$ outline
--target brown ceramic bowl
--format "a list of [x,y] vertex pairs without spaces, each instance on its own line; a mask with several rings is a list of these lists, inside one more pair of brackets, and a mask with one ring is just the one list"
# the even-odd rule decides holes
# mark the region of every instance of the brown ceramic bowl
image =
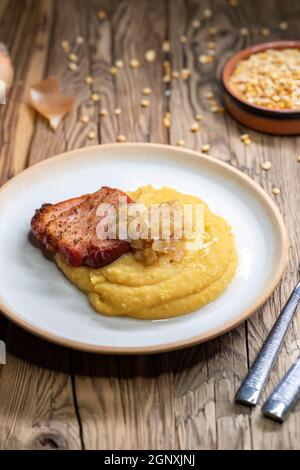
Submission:
[[235,54],[226,64],[223,70],[222,77],[222,81],[224,92],[224,97],[225,105],[230,114],[239,122],[248,127],[266,133],[278,135],[293,135],[300,134],[300,110],[273,110],[253,105],[249,103],[238,95],[229,85],[229,79],[239,61],[244,59],[255,53],[263,51],[267,49],[278,49],[295,48],[300,49],[300,41],[276,41],[272,42],[262,43],[248,47]]

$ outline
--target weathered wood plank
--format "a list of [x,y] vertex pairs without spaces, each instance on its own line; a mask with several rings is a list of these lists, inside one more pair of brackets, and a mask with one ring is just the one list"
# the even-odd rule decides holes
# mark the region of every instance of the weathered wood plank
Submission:
[[[0,433],[0,449],[55,448],[81,448],[80,430],[75,407],[72,382],[70,352],[40,340],[20,330],[9,322],[5,337],[8,350],[7,364],[1,368],[0,385],[0,394],[1,398],[0,413],[1,426]],[[3,40],[9,46],[15,67],[15,81],[4,109],[1,109],[1,182],[19,171],[30,161],[34,159],[27,152],[33,130],[33,115],[24,102],[28,86],[42,77],[47,60],[48,45],[51,40],[52,2],[17,1],[9,3],[1,18],[1,32]],[[15,34],[11,38],[11,30]],[[43,143],[39,140],[41,148]]]
[[[53,2],[26,0],[0,3],[0,39],[9,46],[16,68],[16,79],[7,104],[0,109],[0,178],[2,183],[25,166],[66,150],[102,142],[114,142],[118,134],[124,134],[128,140],[175,143],[184,138],[187,147],[199,150],[204,143],[211,144],[210,154],[240,168],[270,192],[273,186],[281,187],[281,194],[275,199],[289,227],[291,261],[283,281],[267,304],[246,324],[207,344],[174,353],[157,356],[124,358],[96,356],[70,352],[37,339],[2,320],[0,336],[5,338],[9,347],[8,364],[0,369],[0,448],[7,448],[116,448],[248,449],[299,449],[300,405],[282,427],[261,417],[260,406],[251,411],[234,403],[235,392],[297,279],[296,262],[300,257],[297,241],[300,223],[299,206],[299,186],[300,166],[295,159],[299,151],[300,139],[273,137],[252,132],[252,144],[246,148],[239,137],[247,129],[232,120],[227,114],[211,112],[206,92],[212,90],[219,102],[221,97],[217,79],[225,61],[232,53],[248,44],[271,38],[299,38],[300,4],[295,0],[240,1],[235,8],[222,0],[173,0],[167,2],[103,0]],[[54,134],[45,120],[28,109],[23,100],[29,85],[43,76],[58,75],[65,92],[76,95],[76,106]],[[295,318],[263,399],[287,369],[299,352],[300,320]],[[189,68],[193,74],[185,81],[174,79],[171,84],[162,84],[163,60],[169,60],[174,70]],[[208,33],[211,26],[216,26],[217,60],[210,65],[201,65],[196,58],[206,51],[207,42],[215,39]],[[69,40],[73,51],[79,55],[78,72],[69,71],[67,57],[60,44],[62,40]],[[153,89],[150,108],[141,109],[142,89],[146,85]],[[189,131],[197,113],[203,115],[199,133],[193,134]],[[156,62],[150,64],[143,61],[146,49],[157,50]],[[109,70],[117,59],[124,60],[124,67],[113,77]],[[161,123],[165,110],[171,111],[171,127],[168,132]],[[168,35],[171,45],[171,54],[162,54],[161,44]],[[108,12],[108,20],[99,22],[95,14],[100,8]],[[266,160],[272,161],[272,170],[268,173],[261,171],[261,163]],[[130,59],[140,59],[141,67],[133,71],[129,66]],[[101,101],[93,104],[89,98],[92,91],[101,94]],[[279,31],[279,21],[288,21],[288,31]],[[81,113],[90,116],[89,124],[78,122]],[[269,38],[261,37],[262,26],[271,29]],[[240,27],[249,27],[249,37],[239,35]],[[94,83],[88,87],[84,80],[87,75],[94,76]],[[99,118],[100,108],[106,108],[110,114],[105,118]],[[211,8],[211,18],[203,18],[204,8]],[[79,34],[85,38],[84,45],[75,44]],[[178,39],[183,33],[188,39],[184,45]],[[122,115],[114,116],[115,107],[121,107]],[[95,139],[87,139],[90,131],[96,131]],[[195,27],[194,19],[200,19],[201,25]]]
[[[85,20],[82,14],[82,2],[73,0],[66,0],[62,8],[61,2],[55,2],[55,21],[52,28],[51,47],[49,51],[48,65],[44,76],[55,76],[59,79],[63,93],[76,97],[76,105],[66,116],[56,132],[52,131],[46,120],[40,116],[36,116],[36,131],[32,140],[29,157],[29,164],[31,165],[46,158],[70,149],[83,147],[98,142],[94,140],[88,140],[89,131],[95,130],[95,123],[97,106],[89,99],[92,91],[85,81],[85,77],[90,75],[88,55],[89,47]],[[78,71],[69,70],[68,54],[62,49],[61,44],[64,40],[70,42],[71,50],[78,55]],[[81,114],[90,115],[90,122],[86,125],[79,121]],[[86,40],[79,46],[76,41],[80,35]]]
[[[30,57],[33,49],[33,42],[38,26],[39,5],[29,0],[27,1],[21,1],[17,2],[13,1],[2,5],[2,14],[0,18],[1,41],[8,47],[14,66],[14,85],[9,91],[7,95],[7,103],[0,107],[1,143],[0,154],[0,162],[1,184],[13,175],[14,147],[14,141],[11,137],[11,130],[16,129],[16,125],[18,118],[18,111],[23,95],[23,81],[28,69],[29,64],[28,57]],[[31,25],[31,34],[28,33]]]
[[[288,297],[297,279],[296,268],[300,255],[297,233],[300,221],[299,216],[295,208],[299,206],[299,165],[296,160],[299,137],[288,138],[274,137],[252,132],[252,136],[254,143],[246,152],[243,169],[270,193],[273,186],[281,187],[281,194],[276,201],[286,221],[289,230],[290,244],[290,262],[283,281],[263,309],[248,322],[248,347],[250,355],[250,363],[252,363],[262,343]],[[268,27],[270,31],[270,39],[285,37],[299,38],[299,31],[293,18],[300,14],[299,4],[295,2],[270,2],[258,3],[254,9],[249,10],[249,5],[245,5],[244,15],[248,17],[252,33],[251,42],[261,41],[260,27]],[[254,448],[293,449],[299,448],[299,406],[282,427],[261,417],[260,405],[252,412],[251,421]],[[262,403],[273,388],[289,367],[299,352],[299,317],[296,317],[291,330],[287,336],[284,347],[274,368],[268,385],[262,399]],[[272,162],[272,170],[266,173],[261,170],[261,164],[268,159]],[[289,26],[288,32],[282,33],[277,26],[283,20],[288,22]],[[270,14],[267,18],[263,15],[263,8],[267,8]]]
[[74,407],[74,400],[70,375],[70,352],[64,349],[45,342],[28,334],[11,324],[6,338],[6,343],[8,351],[6,365],[2,366],[0,378],[0,394],[1,398],[0,409],[1,428],[0,433],[0,449],[81,449],[80,432],[77,417]]
[[[100,143],[115,142],[117,134],[124,134],[128,140],[145,141],[149,140],[164,141],[166,133],[162,125],[162,119],[164,106],[162,76],[162,59],[161,48],[165,32],[165,11],[163,3],[125,1],[114,3],[103,2],[94,2],[92,11],[85,10],[89,24],[89,39],[93,46],[90,58],[90,70],[95,78],[94,87],[101,95],[101,106],[109,111],[109,116],[99,119]],[[172,356],[168,354],[162,356],[122,358],[98,357],[76,353],[74,361],[76,365],[76,392],[83,432],[84,445],[87,449],[158,448],[174,448],[174,432]],[[146,86],[153,88],[150,109],[141,109],[142,88]],[[149,64],[144,62],[144,52],[149,49],[157,49],[157,57],[155,63]],[[110,69],[118,59],[124,61],[124,67],[118,71],[117,76],[111,76]],[[96,11],[102,8],[108,13],[108,19],[100,23],[96,18]],[[140,60],[141,66],[137,71],[130,68],[129,63],[132,58]],[[117,106],[123,111],[118,117],[113,114]],[[162,116],[158,124],[156,116]]]
[[50,45],[53,9],[53,0],[42,0],[39,6],[37,31],[34,42],[34,47],[29,57],[29,64],[23,85],[22,100],[19,106],[14,142],[14,148],[11,163],[12,163],[11,172],[14,176],[26,167],[28,154],[32,137],[34,133],[35,125],[35,112],[27,103],[27,99],[30,86],[40,81],[43,77],[48,56],[48,52]]
[[[221,448],[251,448],[251,435],[249,425],[249,412],[236,407],[233,400],[236,389],[236,383],[247,371],[247,357],[245,329],[241,327],[219,339],[198,347],[192,355],[190,351],[179,352],[175,355],[184,366],[177,371],[175,378],[176,388],[176,420],[178,432],[177,439],[180,448]],[[236,26],[229,15],[225,15],[222,6],[208,19],[203,18],[203,7],[213,10],[213,2],[207,2],[203,5],[195,2],[188,4],[180,0],[170,3],[170,13],[169,26],[171,46],[171,59],[174,70],[180,70],[187,67],[192,75],[187,81],[173,80],[171,88],[172,92],[170,104],[172,126],[171,131],[171,140],[173,144],[183,138],[189,148],[200,149],[203,144],[208,143],[211,147],[210,154],[230,162],[231,154],[227,133],[224,128],[224,123],[227,118],[223,113],[212,113],[205,94],[212,90],[216,98],[220,102],[217,80],[217,63],[201,65],[197,59],[200,54],[206,53],[205,44],[212,39],[207,30],[214,25],[218,28],[222,37],[222,41],[216,37],[217,53],[223,55],[224,51],[232,52],[235,43],[233,37],[223,37]],[[197,114],[203,116],[199,132],[194,134],[190,130]],[[181,35],[186,35],[188,39],[183,45],[179,39]],[[195,20],[202,22],[199,26],[195,24]]]
[[[245,2],[231,9],[222,2],[207,2],[204,6],[192,1],[187,8],[185,3],[180,1],[171,3],[170,28],[174,68],[179,69],[188,65],[192,73],[191,78],[185,83],[174,81],[172,85],[172,97],[170,103],[173,124],[171,131],[172,144],[181,138],[185,139],[187,146],[198,149],[205,141],[211,145],[210,153],[214,157],[223,159],[249,174],[270,193],[272,186],[282,186],[283,195],[278,199],[278,203],[292,231],[293,259],[299,259],[299,249],[296,243],[297,216],[291,214],[299,197],[296,189],[299,184],[299,166],[296,161],[297,138],[284,139],[271,137],[252,132],[253,145],[246,149],[238,136],[247,130],[233,121],[229,116],[210,113],[205,95],[207,90],[212,90],[219,100],[219,92],[216,80],[227,57],[247,44],[263,40],[260,31],[262,27],[270,27],[270,39],[280,37],[282,33],[278,26],[280,21],[287,20],[290,24],[291,12],[300,8],[293,3],[282,9],[282,4],[271,2],[267,5],[254,2],[249,7],[249,2]],[[245,333],[242,327],[209,344],[203,348],[213,352],[205,362],[206,368],[212,371],[216,422],[216,430],[210,443],[199,438],[199,423],[201,419],[201,413],[192,414],[190,432],[183,424],[181,445],[190,447],[245,448],[268,448],[268,442],[271,448],[282,447],[292,448],[296,445],[295,430],[299,419],[297,411],[283,427],[279,427],[272,423],[265,424],[265,420],[260,416],[260,406],[250,416],[246,408],[234,405],[234,395],[247,366],[247,349],[251,350],[249,361],[252,362],[283,303],[283,298],[287,298],[296,276],[294,267],[293,273],[286,273],[285,281],[261,312],[250,321]],[[283,374],[290,364],[299,344],[295,343],[299,329],[299,321],[295,320],[294,330],[286,340],[287,353],[283,352],[273,374],[267,393]],[[217,62],[210,65],[197,63],[197,56],[205,52],[205,45],[210,38],[208,31],[209,26],[216,26],[219,31],[216,37],[217,49]],[[179,409],[178,420],[186,418],[187,409],[194,409],[193,404],[198,403],[198,397],[191,396]],[[204,118],[199,133],[193,136],[190,132],[190,127],[196,113],[202,114]],[[271,160],[274,168],[267,174],[261,170],[261,163],[266,160]],[[209,19],[202,19],[203,6],[210,8],[214,15]],[[267,22],[262,24],[262,8],[267,8],[272,13]],[[249,27],[250,37],[246,39],[239,35],[239,27]],[[182,46],[178,40],[180,34],[187,34],[188,42]],[[201,27],[194,29],[192,21],[197,18],[201,20]],[[208,377],[201,389],[205,391],[209,385]],[[204,407],[210,400],[209,395],[205,392]],[[299,36],[295,29],[291,29],[293,38]],[[236,338],[237,331],[243,339],[237,343]],[[272,442],[266,436],[272,429]],[[175,403],[180,406],[180,397]],[[201,359],[198,366],[201,372]],[[282,185],[282,181],[290,183]]]

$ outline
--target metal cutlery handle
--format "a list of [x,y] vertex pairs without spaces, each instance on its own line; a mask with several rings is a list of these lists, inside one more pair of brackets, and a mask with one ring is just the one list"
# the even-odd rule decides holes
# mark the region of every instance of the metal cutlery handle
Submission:
[[279,383],[263,406],[262,411],[264,415],[279,421],[283,421],[287,416],[300,397],[300,355],[295,364],[293,364],[287,373]]
[[243,382],[236,396],[236,401],[248,405],[252,406],[256,405],[270,374],[272,367],[277,356],[289,326],[292,320],[300,299],[300,283],[298,283],[275,323],[260,351],[255,361]]

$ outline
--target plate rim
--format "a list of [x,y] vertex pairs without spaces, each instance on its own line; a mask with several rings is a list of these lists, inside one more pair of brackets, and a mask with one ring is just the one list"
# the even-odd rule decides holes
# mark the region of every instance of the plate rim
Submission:
[[238,177],[260,197],[272,219],[276,221],[280,243],[280,251],[279,262],[271,280],[255,303],[243,311],[234,319],[228,321],[221,326],[214,328],[211,332],[199,334],[186,339],[157,345],[132,347],[121,347],[98,345],[94,345],[62,337],[36,326],[32,323],[19,317],[14,311],[7,306],[4,300],[0,296],[0,310],[9,320],[30,333],[45,340],[63,347],[90,353],[124,355],[147,354],[162,353],[193,346],[213,339],[235,328],[247,319],[263,306],[272,294],[281,280],[287,264],[289,244],[287,229],[280,211],[268,193],[254,180],[236,168],[220,160],[193,150],[166,144],[134,142],[100,144],[72,150],[58,154],[36,163],[22,171],[0,187],[0,198],[7,188],[18,180],[42,167],[46,167],[61,159],[72,158],[73,154],[82,154],[101,149],[117,149],[135,147],[147,148],[151,147],[161,151],[170,150],[199,158],[200,161],[207,161],[213,166],[225,170]]

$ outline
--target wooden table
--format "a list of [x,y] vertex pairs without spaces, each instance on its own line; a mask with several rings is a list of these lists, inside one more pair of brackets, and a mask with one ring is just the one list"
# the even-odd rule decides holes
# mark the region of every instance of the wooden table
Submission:
[[[35,449],[136,449],[300,449],[300,405],[296,408],[286,423],[281,425],[262,418],[259,405],[252,411],[233,402],[235,393],[298,277],[296,266],[300,258],[298,238],[300,226],[300,164],[296,161],[300,150],[300,138],[281,138],[251,132],[252,144],[246,147],[239,138],[247,130],[235,122],[225,113],[212,113],[205,93],[212,89],[219,101],[218,77],[225,61],[235,51],[260,40],[283,38],[299,38],[300,5],[297,0],[240,1],[236,7],[223,0],[156,0],[73,0],[0,0],[0,40],[8,46],[15,66],[15,80],[6,105],[0,105],[0,171],[2,183],[30,165],[61,152],[98,143],[115,142],[117,134],[124,134],[128,141],[160,142],[173,144],[184,138],[186,147],[199,150],[203,144],[210,143],[210,156],[228,162],[253,178],[270,193],[274,185],[282,190],[276,201],[289,229],[291,249],[289,266],[282,282],[265,306],[239,328],[206,344],[173,353],[143,357],[110,357],[80,353],[55,346],[25,333],[1,316],[0,332],[8,347],[7,364],[0,367],[0,448]],[[29,86],[50,75],[58,76],[66,93],[76,96],[76,107],[63,121],[56,133],[25,102]],[[289,332],[266,391],[270,391],[299,353],[300,319],[299,314]],[[217,59],[211,64],[200,64],[196,58],[206,52],[206,43],[214,39],[208,34],[211,26],[216,26]],[[170,83],[163,83],[163,63],[169,59],[174,70],[189,69],[191,73],[189,80],[175,79]],[[61,46],[62,40],[68,40],[79,57],[78,72],[69,70],[67,56]],[[153,89],[150,108],[141,109],[142,89],[147,86]],[[194,134],[190,130],[196,113],[204,115],[200,131]],[[143,55],[149,48],[158,51],[154,63],[144,62]],[[118,58],[124,61],[124,68],[112,77],[110,68]],[[101,94],[101,104],[89,100],[92,88]],[[128,66],[130,59],[140,59],[142,66],[134,71]],[[171,112],[171,126],[168,130],[163,124],[163,114]],[[107,11],[108,19],[99,21],[96,14],[99,9]],[[272,169],[267,172],[260,168],[265,160],[272,161]],[[99,119],[100,106],[108,109],[109,117]],[[162,52],[162,44],[168,38],[172,52]],[[96,78],[92,87],[84,83],[87,74]],[[78,121],[82,114],[91,116],[88,125]],[[210,18],[202,18],[206,7],[214,13]],[[271,29],[268,38],[261,36],[262,27]],[[278,27],[283,20],[289,24],[285,32]],[[241,26],[249,29],[249,36],[240,35]],[[85,44],[76,45],[77,36],[85,37]],[[97,138],[90,140],[86,137],[94,129]],[[123,109],[121,116],[114,116],[115,107]],[[187,43],[180,43],[179,35],[187,35]],[[201,27],[194,22],[201,18]]]

